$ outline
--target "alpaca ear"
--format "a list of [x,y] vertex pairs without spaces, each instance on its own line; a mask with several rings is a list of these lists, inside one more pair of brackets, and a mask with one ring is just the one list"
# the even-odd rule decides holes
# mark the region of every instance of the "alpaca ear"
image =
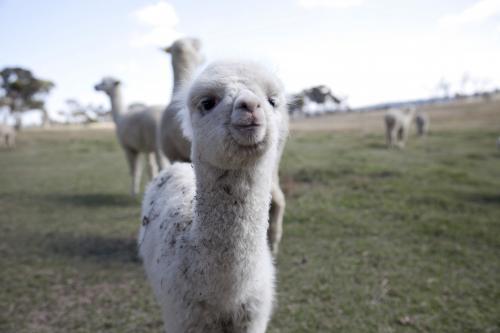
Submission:
[[192,44],[194,48],[198,51],[200,51],[202,44],[201,46],[201,41],[199,39],[195,38],[192,39]]

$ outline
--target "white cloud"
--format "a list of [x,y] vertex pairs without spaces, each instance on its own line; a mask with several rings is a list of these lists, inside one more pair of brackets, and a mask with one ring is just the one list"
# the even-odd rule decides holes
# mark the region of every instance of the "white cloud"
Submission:
[[475,23],[481,23],[487,21],[487,20],[500,14],[500,0],[481,0],[468,7],[459,13],[451,14],[444,16],[438,21],[440,25],[446,28],[458,28],[466,24]]
[[133,12],[132,15],[144,28],[142,32],[134,32],[131,37],[130,43],[132,47],[155,46],[166,46],[182,35],[177,29],[179,19],[173,6],[165,1],[160,1],[154,4],[148,5]]
[[364,0],[298,0],[299,7],[300,6],[307,9],[322,8],[347,8],[360,6],[364,1]]

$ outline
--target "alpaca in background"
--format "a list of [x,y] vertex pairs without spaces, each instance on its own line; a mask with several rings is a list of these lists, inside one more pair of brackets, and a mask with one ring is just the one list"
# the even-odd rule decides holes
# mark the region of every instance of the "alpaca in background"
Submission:
[[112,116],[116,126],[116,133],[119,141],[126,155],[130,173],[132,177],[131,195],[136,196],[139,192],[142,169],[141,153],[145,153],[148,166],[148,174],[151,180],[163,166],[163,162],[160,150],[157,145],[157,131],[161,113],[163,107],[148,107],[144,108],[136,107],[124,113],[124,109],[121,92],[121,82],[115,79],[108,77],[95,85],[95,90],[104,92],[110,99]]
[[191,144],[185,137],[182,132],[179,120],[177,116],[179,112],[180,106],[175,102],[176,94],[184,84],[188,83],[196,69],[203,63],[203,57],[201,53],[201,41],[195,38],[184,38],[176,41],[169,47],[162,49],[171,55],[171,60],[174,77],[172,96],[171,101],[163,113],[161,118],[159,134],[159,145],[165,156],[170,162],[181,161],[185,162],[190,161],[190,154]]
[[430,124],[430,120],[428,115],[422,112],[418,112],[415,117],[415,121],[417,129],[417,134],[420,136],[424,136],[428,134]]
[[416,111],[416,108],[408,108],[404,110],[398,109],[392,109],[386,112],[384,118],[386,130],[386,139],[388,147],[395,147],[404,148],[410,131],[411,126],[410,126]]
[[12,127],[6,124],[0,124],[0,146],[4,146],[9,148],[13,148],[15,145],[16,134],[16,130]]

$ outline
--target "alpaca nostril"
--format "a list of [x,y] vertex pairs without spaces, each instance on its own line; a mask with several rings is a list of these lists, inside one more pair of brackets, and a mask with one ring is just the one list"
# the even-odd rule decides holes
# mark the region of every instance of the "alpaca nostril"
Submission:
[[253,113],[262,106],[261,105],[257,100],[246,99],[238,101],[240,102],[236,104],[236,109],[238,109],[250,112],[251,113]]

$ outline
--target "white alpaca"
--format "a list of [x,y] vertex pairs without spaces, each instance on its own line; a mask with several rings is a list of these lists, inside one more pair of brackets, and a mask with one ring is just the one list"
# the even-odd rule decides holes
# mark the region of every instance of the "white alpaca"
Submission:
[[[172,55],[172,65],[174,76],[174,82],[171,102],[164,112],[162,116],[159,135],[160,144],[163,154],[172,162],[179,161],[186,162],[190,161],[191,144],[182,133],[179,116],[183,103],[179,104],[176,94],[182,87],[186,83],[190,81],[195,71],[202,63],[204,58],[201,52],[201,44],[200,40],[193,38],[184,38],[176,41],[169,47],[163,50]],[[279,183],[279,162],[274,173],[271,193],[272,199],[270,209],[270,218],[268,232],[268,239],[272,252],[276,257],[282,236],[282,226],[286,203],[284,194]],[[280,149],[279,155],[281,159],[282,152]]]
[[424,136],[428,133],[429,129],[430,121],[428,115],[424,113],[420,112],[418,112],[415,117],[415,121],[417,129],[417,134],[420,136]]
[[111,103],[111,110],[114,121],[116,125],[116,131],[118,139],[125,152],[130,172],[132,177],[131,194],[134,197],[139,191],[142,172],[142,161],[140,157],[141,152],[145,154],[148,167],[148,174],[151,180],[163,166],[162,156],[157,144],[157,130],[162,109],[162,107],[156,107],[144,108],[136,107],[124,113],[120,85],[120,81],[109,77],[104,79],[95,86],[95,90],[104,92],[109,96]]
[[285,140],[288,125],[285,98],[281,84],[273,75],[254,63],[219,62],[211,65],[197,77],[186,94],[183,127],[192,140],[191,156],[193,164],[175,163],[160,174],[149,186],[143,202],[143,218],[138,240],[140,255],[157,300],[161,306],[166,332],[172,333],[181,332],[265,332],[271,314],[274,295],[274,270],[272,256],[266,241],[269,213],[270,195],[274,175]]
[[171,55],[172,68],[174,76],[172,100],[163,113],[161,119],[159,134],[160,147],[165,156],[172,162],[179,161],[187,162],[190,161],[190,154],[191,144],[183,134],[178,117],[179,110],[179,106],[175,99],[176,93],[181,90],[182,86],[190,81],[196,69],[200,66],[203,61],[203,57],[200,51],[201,47],[201,41],[195,38],[184,38],[176,41],[169,47],[163,50]]
[[8,125],[4,124],[0,124],[0,146],[4,145],[3,146],[11,148],[15,146],[16,132],[14,128]]
[[388,147],[395,147],[404,148],[406,141],[408,137],[411,125],[416,109],[414,108],[407,108],[406,110],[394,109],[387,111],[384,118],[385,122],[386,130],[386,138]]

